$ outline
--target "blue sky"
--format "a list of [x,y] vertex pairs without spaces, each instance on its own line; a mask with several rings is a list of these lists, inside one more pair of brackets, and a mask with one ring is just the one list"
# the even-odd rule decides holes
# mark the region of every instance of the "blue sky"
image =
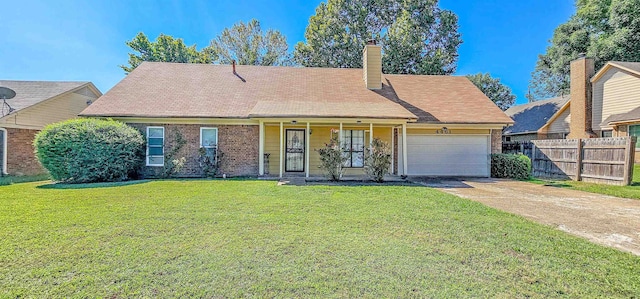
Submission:
[[[125,76],[118,65],[127,63],[129,48],[123,43],[142,31],[153,39],[160,33],[183,38],[188,45],[197,44],[198,48],[204,47],[223,29],[241,20],[258,19],[264,28],[278,29],[286,36],[292,49],[294,44],[304,39],[304,32],[309,19],[320,1],[199,0],[191,1],[111,0],[77,1],[24,0],[16,1],[2,0],[3,17],[0,22],[0,79],[31,80],[71,80],[92,81],[104,93]],[[459,50],[458,75],[482,72],[489,72],[512,88],[518,97],[518,103],[524,103],[529,78],[538,54],[543,53],[556,26],[566,21],[575,10],[572,0],[487,0],[483,1],[441,0],[440,7],[454,11],[459,17],[460,30],[464,42]]]

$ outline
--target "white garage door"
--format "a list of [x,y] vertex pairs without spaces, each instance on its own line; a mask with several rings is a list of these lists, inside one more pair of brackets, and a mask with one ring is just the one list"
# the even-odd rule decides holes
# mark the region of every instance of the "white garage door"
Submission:
[[485,177],[489,177],[489,161],[490,157],[489,152],[489,136],[485,136],[420,135],[407,135],[407,153],[408,175],[415,175],[442,176],[462,176]]

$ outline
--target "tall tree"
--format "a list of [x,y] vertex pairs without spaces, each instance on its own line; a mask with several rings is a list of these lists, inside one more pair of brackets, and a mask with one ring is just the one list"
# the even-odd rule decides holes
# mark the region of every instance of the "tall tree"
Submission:
[[141,32],[133,39],[125,43],[136,53],[129,53],[128,65],[119,65],[126,73],[130,73],[140,64],[144,61],[172,62],[187,63],[212,63],[210,56],[198,51],[195,45],[190,46],[186,46],[184,42],[180,37],[176,39],[168,35],[160,34],[154,42],[151,42],[145,34]]
[[494,78],[488,73],[485,74],[481,73],[465,76],[477,87],[503,111],[506,110],[514,104],[516,97],[512,92],[512,90],[507,86],[500,82],[500,78]]
[[577,12],[568,21],[555,29],[553,37],[545,54],[540,55],[532,75],[529,86],[531,91],[530,100],[547,98],[569,93],[569,69],[570,61],[578,57],[579,53],[585,53],[596,60],[596,68],[600,68],[608,61],[614,60],[629,61],[640,61],[640,8],[640,0],[579,0],[576,2]]
[[457,16],[453,12],[440,9],[436,0],[328,0],[327,3],[323,2],[316,8],[316,13],[310,19],[305,34],[306,42],[299,42],[295,47],[294,58],[297,63],[304,66],[350,68],[362,67],[362,49],[369,39],[375,39],[381,44],[383,51],[383,71],[387,73],[416,74],[451,74],[455,72],[458,55],[457,50],[462,41],[458,32]]
[[218,63],[228,64],[235,60],[238,64],[245,65],[286,65],[291,61],[288,52],[288,45],[285,37],[277,30],[269,30],[263,32],[258,20],[253,19],[247,23],[240,22],[235,24],[230,28],[225,28],[220,35],[211,41],[209,46],[202,50]]

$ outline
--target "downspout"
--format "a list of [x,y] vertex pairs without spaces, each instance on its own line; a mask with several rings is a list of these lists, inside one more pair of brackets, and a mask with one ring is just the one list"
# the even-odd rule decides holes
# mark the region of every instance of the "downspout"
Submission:
[[7,143],[8,137],[7,130],[4,128],[0,128],[0,132],[1,130],[3,132],[2,137],[3,135],[2,145],[3,143],[3,148],[2,169],[2,175],[8,175],[7,168],[7,147],[8,149]]

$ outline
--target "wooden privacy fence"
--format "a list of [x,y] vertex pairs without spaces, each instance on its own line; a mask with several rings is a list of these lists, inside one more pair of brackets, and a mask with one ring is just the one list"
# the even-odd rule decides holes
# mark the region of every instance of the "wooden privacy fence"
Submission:
[[632,180],[636,137],[617,137],[613,138],[574,139],[558,140],[534,140],[530,157],[532,161],[532,173],[533,177],[568,179],[580,181],[614,185],[629,185]]

